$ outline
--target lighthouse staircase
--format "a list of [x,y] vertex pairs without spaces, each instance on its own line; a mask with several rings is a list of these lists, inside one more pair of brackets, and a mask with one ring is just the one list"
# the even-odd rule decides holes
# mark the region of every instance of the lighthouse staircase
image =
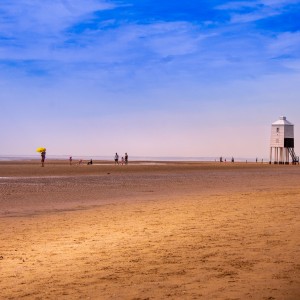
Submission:
[[295,148],[288,148],[289,153],[292,159],[292,163],[295,164],[299,164],[299,156],[296,156],[294,149]]

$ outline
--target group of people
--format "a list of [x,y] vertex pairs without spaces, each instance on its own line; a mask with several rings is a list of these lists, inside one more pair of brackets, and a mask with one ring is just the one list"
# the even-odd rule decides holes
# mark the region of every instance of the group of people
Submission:
[[[223,159],[222,155],[219,159],[219,160],[222,164],[223,161]],[[232,163],[236,162],[235,161],[234,157],[232,157],[231,160]],[[258,158],[256,158],[256,163],[258,163]],[[226,162],[226,157],[224,160],[225,164]],[[263,163],[263,159],[262,158],[261,163]],[[246,159],[246,164],[248,162]]]
[[[219,159],[219,160],[222,164],[223,161],[223,159],[222,155]],[[232,157],[231,160],[232,163],[234,163],[234,157]],[[226,157],[224,160],[225,164],[227,160],[226,161]]]
[[[124,165],[124,164],[127,165],[128,163],[128,155],[126,152],[124,156],[122,156],[120,161],[119,162],[119,157],[118,153],[116,153],[114,159],[115,165],[119,164]],[[44,167],[44,165],[46,157],[46,151],[42,151],[44,152],[41,152],[41,166]],[[69,164],[72,165],[73,159],[73,158],[71,155],[69,158]],[[91,158],[87,163],[87,165],[91,165],[93,164],[93,160]],[[78,163],[78,164],[82,164],[83,162],[83,160],[81,158]]]
[[120,165],[118,164],[125,165],[123,164],[127,165],[128,163],[128,155],[126,152],[124,156],[122,156],[120,161],[119,162],[119,157],[118,153],[115,153],[114,162],[115,160],[115,165]]

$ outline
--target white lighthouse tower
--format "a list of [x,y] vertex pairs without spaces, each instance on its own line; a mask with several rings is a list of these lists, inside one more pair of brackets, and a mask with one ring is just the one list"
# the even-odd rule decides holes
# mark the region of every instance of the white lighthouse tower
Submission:
[[289,158],[291,155],[292,163],[299,163],[299,157],[296,156],[294,150],[294,125],[285,118],[287,117],[282,116],[276,122],[272,123],[271,135],[270,148],[270,162],[271,164],[273,159],[274,164],[289,164]]

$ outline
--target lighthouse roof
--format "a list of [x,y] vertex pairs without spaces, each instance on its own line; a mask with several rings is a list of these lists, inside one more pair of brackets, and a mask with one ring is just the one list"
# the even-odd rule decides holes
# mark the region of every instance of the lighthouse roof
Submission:
[[293,125],[292,123],[287,120],[285,116],[281,116],[276,122],[272,123],[272,125]]

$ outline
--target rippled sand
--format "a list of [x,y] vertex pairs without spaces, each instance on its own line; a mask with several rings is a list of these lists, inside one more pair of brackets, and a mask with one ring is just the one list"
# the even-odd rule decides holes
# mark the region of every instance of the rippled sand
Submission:
[[64,162],[48,161],[44,169],[35,162],[0,162],[0,299],[210,299],[300,299],[300,217],[300,166],[278,166],[263,164],[174,163],[116,166],[100,162],[96,165],[68,165]]

